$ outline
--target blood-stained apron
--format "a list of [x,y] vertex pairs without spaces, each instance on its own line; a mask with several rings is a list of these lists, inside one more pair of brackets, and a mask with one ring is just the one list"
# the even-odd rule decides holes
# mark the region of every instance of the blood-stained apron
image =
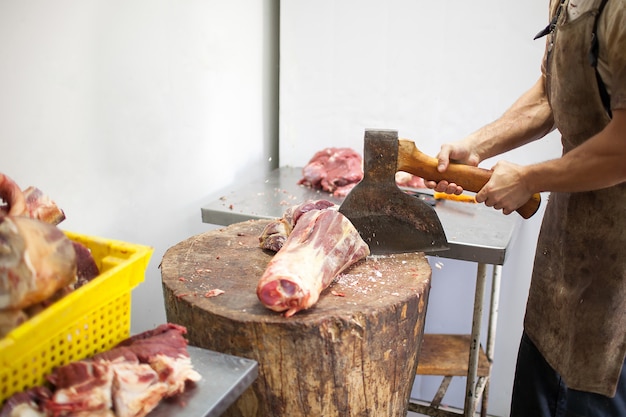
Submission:
[[[553,368],[560,373],[569,388],[613,396],[626,352],[626,229],[626,183],[614,187],[590,192],[550,194],[538,241],[525,321],[526,332]],[[556,125],[562,136],[563,153],[567,153],[603,129],[610,121],[601,100],[594,68],[588,63],[591,40],[599,0],[593,9],[570,22],[566,22],[566,12],[560,14],[556,29],[549,37],[545,66],[548,94]]]

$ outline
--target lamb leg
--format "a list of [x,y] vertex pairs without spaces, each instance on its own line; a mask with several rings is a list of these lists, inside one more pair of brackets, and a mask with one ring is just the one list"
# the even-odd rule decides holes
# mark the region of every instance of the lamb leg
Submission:
[[354,263],[369,255],[369,247],[361,238],[358,232],[347,218],[334,209],[310,210],[301,215],[282,247],[269,263],[257,286],[257,296],[266,307],[279,312],[285,311],[285,316],[289,317],[301,310],[309,308],[317,302],[320,294],[332,281],[340,273]]

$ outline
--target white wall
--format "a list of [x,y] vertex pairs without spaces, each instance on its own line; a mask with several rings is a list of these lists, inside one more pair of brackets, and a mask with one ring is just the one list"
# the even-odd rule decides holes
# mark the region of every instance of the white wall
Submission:
[[[452,1],[376,0],[291,0],[281,2],[280,149],[280,165],[303,166],[316,151],[328,146],[348,146],[361,151],[365,128],[396,128],[402,137],[413,139],[422,151],[435,155],[443,142],[458,139],[497,117],[539,77],[544,42],[531,39],[547,22],[548,0],[513,1],[507,0]],[[500,416],[508,415],[513,374],[541,213],[524,222],[503,268],[500,315],[488,412]],[[447,333],[470,333],[476,265],[471,263],[440,259],[444,267],[434,268],[426,331]],[[529,163],[556,156],[561,152],[558,137],[552,134],[549,138],[504,156],[514,162]],[[440,381],[425,377],[416,379],[413,392],[416,397],[431,399]],[[463,406],[465,379],[456,379],[444,399],[444,403]],[[485,161],[484,166],[488,168],[496,161]]]
[[152,246],[155,250],[144,281],[133,293],[132,329],[135,333],[165,322],[159,265],[166,248],[211,227],[201,223],[200,208],[213,194],[243,178],[264,174],[277,163],[277,56],[278,0],[184,1],[150,0],[77,0],[43,1],[0,0],[0,171],[12,177],[23,188],[33,184],[49,194],[65,211],[68,219],[59,226],[67,230]]
[[[277,164],[280,151],[280,165],[304,165],[314,152],[326,146],[361,146],[365,127],[394,128],[433,155],[442,142],[459,138],[500,114],[538,75],[542,44],[530,39],[546,22],[547,1],[482,0],[473,2],[452,1],[292,0],[281,2],[280,150],[276,143],[276,37],[278,0],[182,1],[150,0],[58,0],[0,0],[0,170],[23,186],[36,185],[48,193],[65,209],[68,219],[61,225],[68,230],[149,245],[156,248],[144,281],[133,293],[133,332],[144,330],[165,321],[158,265],[167,247],[211,227],[200,222],[200,207],[223,188],[266,172]],[[507,415],[511,381],[540,215],[524,223],[504,268],[498,338],[490,404],[491,414]],[[471,305],[475,267],[467,263],[444,260],[442,270],[434,268],[427,329],[462,331],[471,321],[464,305]],[[508,155],[511,160],[526,163],[557,155],[558,141],[554,139]],[[444,400],[462,404],[464,381]],[[433,383],[417,380],[415,392],[427,395]],[[461,292],[451,296],[449,289],[460,287]]]

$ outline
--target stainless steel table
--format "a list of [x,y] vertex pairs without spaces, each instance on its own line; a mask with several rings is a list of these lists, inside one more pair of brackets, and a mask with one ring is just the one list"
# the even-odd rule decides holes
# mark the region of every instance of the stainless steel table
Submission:
[[196,385],[170,401],[166,400],[161,402],[147,417],[218,417],[252,384],[258,375],[258,365],[256,361],[216,352],[188,345],[188,350],[194,369],[201,374],[202,378]]
[[[478,267],[467,375],[467,389],[463,416],[473,416],[478,403],[482,397],[481,415],[486,415],[486,399],[490,373],[485,376],[477,376],[479,356],[484,354],[491,366],[494,355],[495,338],[501,271],[507,255],[507,250],[522,219],[516,214],[505,216],[500,212],[482,205],[445,200],[439,200],[436,205],[435,210],[441,221],[451,249],[435,253],[439,257],[476,262]],[[342,199],[333,197],[326,192],[313,190],[297,184],[303,168],[297,167],[282,167],[271,172],[267,176],[225,191],[217,198],[201,206],[202,222],[216,225],[227,225],[252,219],[280,218],[287,207],[312,199],[326,199],[341,205]],[[435,398],[427,405],[411,402],[409,410],[435,416],[456,416],[460,414],[438,408],[452,376],[441,374],[445,378]],[[493,265],[487,344],[482,354],[480,347],[481,322],[486,285],[487,265]]]

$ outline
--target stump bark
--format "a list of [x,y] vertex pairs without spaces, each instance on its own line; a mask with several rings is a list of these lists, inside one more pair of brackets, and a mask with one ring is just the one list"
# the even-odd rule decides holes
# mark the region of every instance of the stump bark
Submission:
[[[194,236],[168,249],[162,258],[161,271],[167,320],[187,327],[190,344],[212,350],[256,360],[259,364],[259,376],[251,386],[223,415],[232,417],[365,416],[406,416],[410,393],[415,375],[424,326],[431,274],[427,260],[422,253],[368,257],[338,276],[313,307],[287,318],[264,307],[256,297],[256,285],[273,253],[258,248],[258,237],[268,221],[256,220],[240,223]],[[212,290],[223,290],[223,294],[214,296]]]

